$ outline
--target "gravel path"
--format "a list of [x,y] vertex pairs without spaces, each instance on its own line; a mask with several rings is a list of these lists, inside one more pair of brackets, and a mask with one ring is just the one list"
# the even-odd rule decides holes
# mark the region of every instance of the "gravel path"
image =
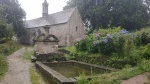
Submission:
[[148,80],[146,74],[142,74],[131,78],[127,80],[124,80],[120,83],[123,84],[143,84],[147,82],[148,82]]
[[8,71],[5,76],[1,81],[0,84],[31,84],[29,72],[29,70],[31,63],[27,61],[23,60],[21,56],[24,54],[25,50],[25,48],[23,48],[17,51],[11,55],[6,58],[9,60],[7,60],[9,64]]

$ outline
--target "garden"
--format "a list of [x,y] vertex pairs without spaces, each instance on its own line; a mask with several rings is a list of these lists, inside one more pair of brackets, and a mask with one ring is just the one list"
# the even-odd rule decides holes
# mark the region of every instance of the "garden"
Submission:
[[65,53],[64,56],[69,60],[74,60],[81,61],[89,63],[96,64],[101,66],[105,66],[115,68],[120,69],[120,71],[102,75],[100,78],[94,79],[90,81],[87,81],[86,76],[85,78],[84,74],[81,74],[81,77],[79,77],[79,82],[78,80],[77,84],[99,84],[100,82],[103,84],[115,84],[120,83],[120,80],[122,80],[130,78],[136,75],[142,74],[142,73],[146,72],[150,72],[150,28],[148,27],[144,28],[140,30],[132,31],[128,31],[119,27],[114,27],[116,28],[100,29],[98,30],[93,32],[93,33],[86,36],[79,41],[74,44],[74,46],[66,47],[62,48],[65,50],[71,52],[69,53]]

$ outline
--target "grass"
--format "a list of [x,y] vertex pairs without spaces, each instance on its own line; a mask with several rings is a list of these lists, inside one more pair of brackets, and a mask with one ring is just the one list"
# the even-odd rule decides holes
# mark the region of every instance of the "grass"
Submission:
[[64,49],[70,52],[71,53],[76,53],[76,51],[77,51],[75,46],[66,46],[68,47],[63,47],[59,49]]
[[[40,81],[41,80],[42,80],[41,76],[35,71],[34,67],[30,67],[29,69],[30,77],[32,84],[41,84]],[[23,57],[22,55],[22,59],[27,60],[31,60],[32,55],[33,57],[34,52],[33,48],[32,50],[31,47],[25,47],[25,51]]]
[[65,47],[59,48],[59,50],[66,50],[70,52],[68,53],[64,53],[64,58],[65,56],[66,60],[71,60],[75,58],[75,55],[77,51],[75,46],[69,46]]
[[[92,79],[88,84],[120,84],[121,79],[122,80],[125,80],[135,76],[138,75],[142,74],[146,72],[150,72],[150,61],[148,60],[144,60],[135,67],[129,68],[125,68],[119,71],[115,72],[113,72],[105,74],[101,74],[99,78]],[[149,81],[150,79],[150,75],[148,75]],[[150,81],[147,83],[148,84],[150,83]]]
[[25,60],[31,60],[32,55],[33,57],[34,51],[34,50],[29,51],[27,46],[26,48],[25,46],[25,51],[23,56],[21,57]]
[[150,73],[147,74],[148,80],[149,81],[143,84],[150,84]]
[[6,43],[0,44],[0,53],[5,54],[3,55],[7,56],[13,53],[21,48],[21,47],[17,42],[13,41],[9,41]]
[[6,61],[6,56],[2,55],[0,55],[0,80],[1,80],[3,76],[4,76],[7,71],[8,67],[8,63]]
[[3,76],[4,76],[7,71],[8,67],[8,62],[7,64],[6,57],[8,56],[14,52],[20,49],[21,47],[17,42],[13,41],[9,41],[6,43],[0,44],[0,80],[1,80]]
[[35,71],[33,68],[34,67],[30,67],[29,71],[30,73],[30,77],[32,84],[40,84],[39,80],[39,76]]

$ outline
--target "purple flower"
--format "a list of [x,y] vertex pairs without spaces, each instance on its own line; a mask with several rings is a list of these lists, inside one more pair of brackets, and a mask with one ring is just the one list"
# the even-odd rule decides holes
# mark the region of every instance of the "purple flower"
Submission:
[[95,45],[97,44],[95,40],[93,43],[94,46],[97,46]]
[[109,39],[105,39],[104,42],[106,45],[108,43]]
[[111,38],[110,34],[107,34],[104,40],[103,39],[104,44],[107,44],[108,43],[110,38]]
[[110,34],[107,34],[106,37],[106,39],[109,39],[110,38]]
[[98,34],[96,37],[95,35],[95,39],[98,40],[99,38]]
[[128,31],[124,29],[119,32],[122,34],[128,34]]

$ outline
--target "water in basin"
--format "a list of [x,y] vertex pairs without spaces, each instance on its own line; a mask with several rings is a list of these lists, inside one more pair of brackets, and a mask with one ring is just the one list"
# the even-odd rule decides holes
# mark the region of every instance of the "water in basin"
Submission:
[[61,63],[63,64],[50,65],[46,65],[48,66],[54,70],[58,72],[64,76],[68,78],[76,77],[80,75],[82,73],[83,73],[87,76],[91,76],[100,74],[104,72],[105,71],[95,71],[91,69],[93,68],[89,69],[84,69],[84,68],[69,64],[65,64]]

